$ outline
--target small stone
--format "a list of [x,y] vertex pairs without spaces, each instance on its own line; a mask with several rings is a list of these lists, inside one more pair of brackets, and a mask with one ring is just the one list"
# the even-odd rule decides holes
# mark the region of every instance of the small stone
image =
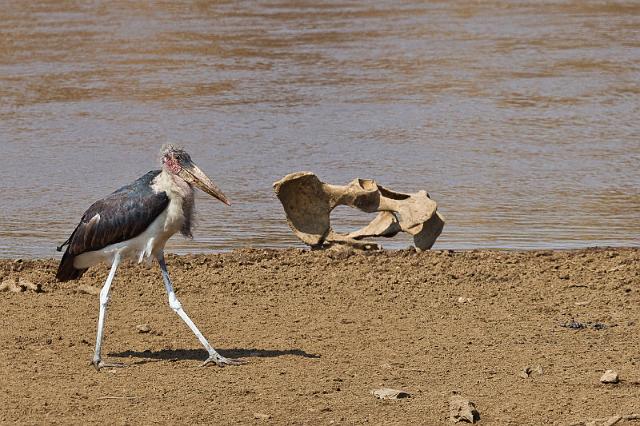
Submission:
[[622,416],[618,415],[614,415],[610,417],[603,423],[603,426],[612,426],[619,422],[621,419],[622,421]]
[[18,285],[23,288],[27,290],[31,290],[37,292],[42,292],[41,284],[36,284],[30,281],[23,278],[19,278]]
[[476,408],[474,403],[457,394],[451,396],[449,404],[450,416],[450,420],[455,423],[461,422],[474,423],[480,419],[480,415]]
[[600,379],[600,382],[607,384],[614,384],[619,382],[619,378],[617,373],[613,370],[606,370],[605,372]]
[[562,327],[573,329],[582,329],[587,327],[588,326],[580,322],[578,322],[573,319],[569,322],[567,322],[559,325]]
[[148,333],[151,331],[151,327],[147,324],[141,324],[136,326],[138,333]]
[[17,293],[18,293],[24,290],[17,284],[16,279],[7,278],[0,285],[0,291],[7,291]]
[[16,259],[11,267],[11,270],[15,272],[20,272],[22,271],[24,266],[23,261],[22,259]]
[[539,375],[542,375],[544,371],[543,372],[543,368],[539,365],[534,367],[528,366],[524,368],[523,369],[520,373],[519,376],[523,378],[529,378],[535,373]]
[[255,419],[266,420],[271,419],[271,415],[267,414],[259,413],[254,413],[253,415]]
[[370,392],[377,398],[382,399],[395,400],[399,399],[408,398],[411,396],[408,392],[400,390],[388,388],[379,388]]
[[101,290],[101,289],[96,287],[84,284],[80,285],[76,288],[77,292],[86,294],[95,295],[99,295]]
[[336,260],[343,260],[348,258],[355,254],[355,250],[351,247],[337,244],[330,247],[327,253],[329,258]]
[[462,296],[457,299],[457,302],[462,304],[471,302],[472,300],[473,299],[466,297],[462,297]]

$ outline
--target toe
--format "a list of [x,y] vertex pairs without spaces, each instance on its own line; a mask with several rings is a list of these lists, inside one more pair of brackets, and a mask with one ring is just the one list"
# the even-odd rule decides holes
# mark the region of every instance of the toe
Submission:
[[239,365],[246,364],[247,361],[240,359],[227,358],[220,356],[211,356],[201,365],[204,366],[214,363],[219,367],[223,367],[229,365]]

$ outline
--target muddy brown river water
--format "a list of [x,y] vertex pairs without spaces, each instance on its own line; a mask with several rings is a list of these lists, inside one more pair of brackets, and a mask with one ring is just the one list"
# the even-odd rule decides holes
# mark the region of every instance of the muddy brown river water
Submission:
[[[200,194],[195,240],[172,239],[169,250],[180,253],[226,250],[242,246],[267,247],[300,246],[285,222],[281,207],[270,185],[291,171],[310,170],[329,183],[346,183],[356,177],[371,178],[398,191],[428,190],[448,222],[435,248],[570,248],[599,245],[640,246],[640,3],[633,1],[457,1],[435,2],[403,1],[156,1],[0,1],[0,149],[2,156],[0,195],[0,257],[50,257],[75,226],[83,211],[94,201],[157,166],[160,144],[171,142],[186,146],[194,159],[235,202],[230,209]],[[337,210],[336,228],[345,229],[365,223],[362,215]],[[406,247],[410,239],[382,241],[387,248]]]

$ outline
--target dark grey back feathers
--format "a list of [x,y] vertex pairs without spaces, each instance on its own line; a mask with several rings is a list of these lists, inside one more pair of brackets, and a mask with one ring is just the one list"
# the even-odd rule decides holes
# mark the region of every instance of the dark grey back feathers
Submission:
[[[151,184],[154,178],[160,174],[161,170],[152,170],[132,183],[121,188],[104,198],[92,204],[82,217],[80,222],[65,244],[67,248],[60,264],[56,277],[61,281],[79,278],[84,271],[73,268],[73,258],[85,252],[99,250],[109,245],[118,243],[135,237],[142,233],[167,207],[169,203],[169,197],[163,192],[157,194],[152,191]],[[92,219],[99,214],[99,220]]]

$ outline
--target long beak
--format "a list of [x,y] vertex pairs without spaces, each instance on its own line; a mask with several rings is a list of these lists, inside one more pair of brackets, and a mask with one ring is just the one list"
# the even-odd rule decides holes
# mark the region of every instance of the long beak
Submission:
[[186,164],[182,164],[182,169],[179,174],[184,180],[196,186],[200,189],[216,198],[227,205],[231,204],[230,202],[223,192],[213,183],[209,177],[204,174],[192,161]]

